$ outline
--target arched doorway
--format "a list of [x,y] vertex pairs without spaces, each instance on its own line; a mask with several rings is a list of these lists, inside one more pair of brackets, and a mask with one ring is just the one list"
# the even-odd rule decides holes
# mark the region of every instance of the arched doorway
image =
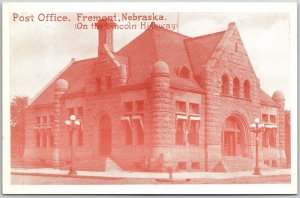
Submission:
[[248,144],[249,140],[247,129],[248,131],[247,125],[245,121],[241,115],[237,114],[233,114],[226,118],[226,119],[223,125],[222,132],[222,150],[223,156],[248,156],[249,152],[249,148]]
[[112,140],[111,123],[111,119],[107,116],[102,116],[99,123],[99,154],[102,155],[109,155],[111,154],[112,146]]

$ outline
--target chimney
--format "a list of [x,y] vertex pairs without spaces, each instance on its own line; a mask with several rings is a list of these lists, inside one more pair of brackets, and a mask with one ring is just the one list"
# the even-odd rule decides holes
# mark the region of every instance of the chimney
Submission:
[[234,22],[230,22],[228,25],[228,30],[232,30],[237,28],[236,25],[236,23]]
[[112,52],[113,50],[113,30],[115,26],[115,24],[112,20],[100,19],[96,24],[96,26],[98,30],[98,57],[100,57],[105,51],[105,44]]

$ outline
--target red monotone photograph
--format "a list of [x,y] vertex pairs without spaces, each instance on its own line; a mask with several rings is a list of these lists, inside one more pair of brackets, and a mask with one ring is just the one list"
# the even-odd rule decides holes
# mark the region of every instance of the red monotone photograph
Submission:
[[[141,3],[141,10],[131,3],[123,3],[124,9],[114,9],[114,3],[67,4],[63,9],[59,3],[48,4],[47,9],[43,3],[21,4],[4,4],[4,49],[3,79],[7,81],[3,85],[5,103],[3,137],[3,168],[4,192],[19,194],[66,194],[70,193],[91,194],[217,194],[290,194],[297,193],[297,149],[297,131],[296,127],[297,105],[296,43],[296,3],[291,3],[246,4],[224,4],[224,10],[215,9],[223,3],[204,4],[198,3],[161,3],[161,8],[154,12],[146,8],[159,8],[153,4]],[[257,192],[246,185],[237,188],[237,184],[250,184],[256,186]],[[214,191],[216,185],[221,188],[219,192]]]

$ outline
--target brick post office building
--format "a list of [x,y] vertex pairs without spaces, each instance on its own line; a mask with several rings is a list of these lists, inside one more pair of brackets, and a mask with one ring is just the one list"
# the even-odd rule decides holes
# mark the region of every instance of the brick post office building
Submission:
[[175,170],[221,171],[249,170],[254,168],[256,138],[250,126],[257,117],[265,124],[265,131],[259,134],[259,158],[261,166],[270,167],[286,167],[285,146],[285,99],[281,91],[274,91],[272,98],[260,88],[260,83],[252,66],[235,23],[230,23],[226,30],[193,38],[153,25],[117,52],[113,51],[113,36],[114,22],[98,21],[98,57],[78,61],[72,60],[35,98],[26,110],[26,142],[24,158],[27,163],[58,168],[68,167],[71,157],[70,149],[71,139],[65,122],[73,113],[82,123],[76,131],[75,166],[82,170],[111,170],[116,169],[146,171],[164,171],[171,167]]

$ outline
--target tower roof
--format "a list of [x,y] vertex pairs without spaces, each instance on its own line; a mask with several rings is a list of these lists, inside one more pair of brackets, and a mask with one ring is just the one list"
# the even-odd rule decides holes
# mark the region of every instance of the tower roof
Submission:
[[169,74],[169,66],[163,61],[159,61],[155,63],[152,69],[152,74]]

